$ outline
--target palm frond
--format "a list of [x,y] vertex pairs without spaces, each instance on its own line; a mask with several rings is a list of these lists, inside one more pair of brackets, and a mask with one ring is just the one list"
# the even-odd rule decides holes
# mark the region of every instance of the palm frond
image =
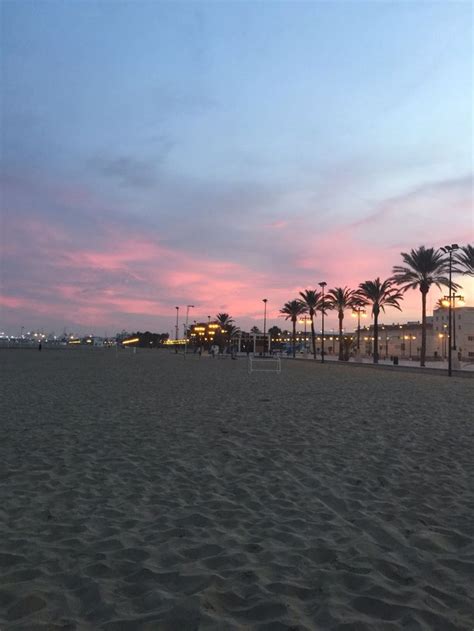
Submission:
[[455,260],[457,264],[455,268],[455,272],[460,273],[465,275],[474,276],[474,246],[469,244],[461,247],[455,254]]
[[287,302],[280,311],[281,314],[285,315],[285,319],[290,319],[295,322],[299,315],[300,315],[306,311],[306,307],[302,301],[298,299],[296,299]]
[[401,256],[405,265],[397,265],[393,267],[391,281],[400,286],[403,292],[413,289],[418,289],[424,293],[428,293],[429,289],[432,284],[445,284],[445,274],[448,270],[449,263],[444,253],[440,250],[420,246],[416,249],[412,249],[409,253],[402,252]]
[[392,279],[388,279],[381,281],[379,277],[372,281],[365,281],[359,285],[359,294],[364,301],[365,299],[367,304],[371,304],[373,313],[378,312],[381,308],[384,312],[387,305],[401,310],[401,306],[399,305],[399,301],[403,300],[403,292],[394,286]]

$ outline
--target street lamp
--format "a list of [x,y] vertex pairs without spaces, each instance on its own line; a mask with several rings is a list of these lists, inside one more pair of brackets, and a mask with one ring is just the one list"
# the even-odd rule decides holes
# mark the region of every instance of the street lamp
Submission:
[[446,341],[447,337],[446,333],[440,333],[439,332],[438,337],[440,340],[442,345],[441,350],[442,359],[444,359],[446,356]]
[[449,341],[448,350],[448,376],[452,376],[452,307],[452,297],[453,293],[452,289],[452,258],[453,252],[460,248],[457,244],[453,244],[442,247],[441,246],[441,250],[449,255],[449,295],[448,299],[449,303],[449,316],[448,337]]
[[358,322],[357,331],[357,350],[359,354],[360,352],[360,320],[361,316],[366,318],[366,312],[365,308],[361,307],[353,307],[352,312],[352,317],[357,317]]
[[409,335],[405,335],[404,338],[405,342],[407,339],[409,342],[409,359],[411,359],[412,353],[412,341],[416,340],[416,336],[415,336],[411,334]]
[[266,354],[266,310],[268,299],[264,298],[262,300],[264,304],[264,324],[263,329],[264,339],[263,352],[263,356],[267,355]]
[[[453,294],[451,298],[452,304],[453,331],[452,330],[453,336],[453,340],[452,349],[456,351],[456,325],[455,316],[456,300],[458,300],[458,306],[464,306],[464,296],[460,295],[455,295]],[[445,296],[441,302],[444,307],[449,307],[450,301],[449,296]]]
[[194,305],[187,305],[186,313],[185,330],[185,340],[184,355],[186,358],[187,348],[188,326],[188,324],[189,309],[194,307]]
[[178,322],[179,318],[179,306],[177,306],[175,307],[176,311],[176,316],[175,335],[175,352],[177,355],[178,351],[178,338],[179,326]]
[[321,307],[322,315],[322,341],[321,350],[322,354],[321,363],[324,363],[324,311],[325,304],[324,301],[324,289],[327,285],[328,284],[324,281],[323,281],[319,283],[319,285],[322,289],[322,309]]
[[306,341],[307,329],[307,323],[312,321],[310,317],[309,319],[306,315],[303,319],[298,321],[300,324],[304,324],[304,352],[306,357],[307,349]]

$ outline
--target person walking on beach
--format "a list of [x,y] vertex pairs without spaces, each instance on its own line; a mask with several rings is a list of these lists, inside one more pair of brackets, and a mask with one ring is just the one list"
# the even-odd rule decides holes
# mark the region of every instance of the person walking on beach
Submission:
[[42,349],[42,342],[40,341],[38,346],[38,350],[41,351]]

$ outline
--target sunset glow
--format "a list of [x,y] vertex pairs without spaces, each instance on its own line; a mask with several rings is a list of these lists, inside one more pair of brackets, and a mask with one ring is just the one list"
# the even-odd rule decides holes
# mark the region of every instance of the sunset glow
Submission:
[[[109,25],[110,4],[104,2],[31,4],[8,2],[3,5],[3,128],[1,328],[14,333],[22,326],[52,330],[66,326],[78,331],[152,330],[174,332],[175,306],[193,303],[192,320],[203,321],[219,312],[229,312],[242,328],[260,325],[263,317],[262,296],[268,297],[267,322],[284,326],[278,312],[283,304],[324,280],[332,286],[357,287],[363,280],[389,276],[401,253],[422,245],[438,247],[454,242],[464,244],[473,241],[472,168],[472,58],[470,50],[470,3],[408,3],[206,4],[113,4],[113,27]],[[407,292],[402,313],[388,310],[384,322],[420,320],[420,295]],[[468,306],[473,304],[473,279],[459,281]],[[428,297],[429,313],[442,294],[434,287]],[[328,328],[336,327],[337,315],[328,315]]]

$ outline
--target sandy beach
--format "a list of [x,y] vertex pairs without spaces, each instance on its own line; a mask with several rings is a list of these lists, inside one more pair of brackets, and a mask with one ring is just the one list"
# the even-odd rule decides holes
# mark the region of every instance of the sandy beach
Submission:
[[198,630],[471,631],[474,627],[474,385],[473,379],[284,360],[281,374],[247,372],[246,362],[175,355],[167,351],[76,350],[0,352],[2,399],[0,454],[0,630],[45,630],[168,631]]

